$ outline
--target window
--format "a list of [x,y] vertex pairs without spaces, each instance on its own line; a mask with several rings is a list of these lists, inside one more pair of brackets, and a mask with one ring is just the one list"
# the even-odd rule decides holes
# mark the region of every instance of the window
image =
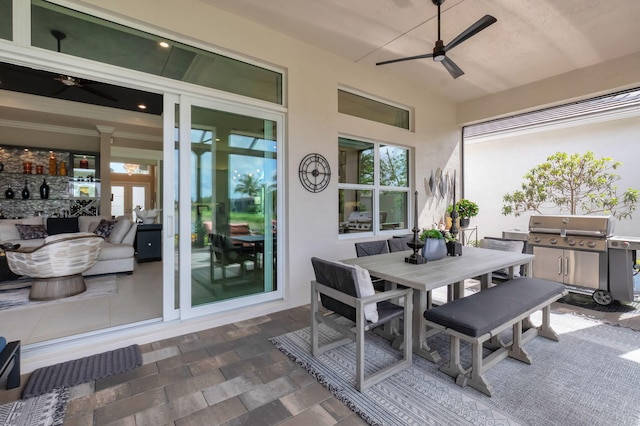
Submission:
[[377,233],[387,231],[408,230],[409,176],[409,149],[379,143],[362,141],[344,138],[339,138],[339,165],[338,169],[339,207],[339,233]]
[[[204,50],[111,22],[40,0],[32,0],[32,29],[31,38],[33,46],[55,51],[59,48],[62,53],[88,59],[177,80],[191,83],[282,105],[282,73],[222,55]],[[50,31],[54,28],[68,36],[58,45]],[[0,0],[0,23],[7,19],[2,17],[3,5],[7,0]],[[3,37],[4,30],[0,30],[0,37]]]
[[12,40],[12,27],[13,23],[12,18],[12,0],[0,0],[0,38],[10,40]]
[[406,109],[343,90],[338,89],[338,112],[405,129],[410,129],[410,111]]

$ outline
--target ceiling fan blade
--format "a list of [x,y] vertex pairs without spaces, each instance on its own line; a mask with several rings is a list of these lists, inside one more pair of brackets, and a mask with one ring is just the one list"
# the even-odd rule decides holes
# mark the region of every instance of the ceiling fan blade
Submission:
[[418,59],[431,58],[433,57],[433,53],[429,53],[427,54],[419,55],[415,56],[402,58],[398,59],[390,60],[376,63],[376,65],[382,65],[399,62]]
[[485,15],[452,40],[450,43],[445,46],[445,51],[449,51],[455,47],[489,26],[497,22],[497,19],[490,15]]
[[456,79],[461,76],[465,74],[464,73],[452,60],[447,57],[445,57],[445,59],[441,62],[454,79]]
[[93,94],[101,97],[114,102],[118,102],[118,99],[106,93],[99,90],[83,84],[83,85],[76,86],[78,87],[89,92]]

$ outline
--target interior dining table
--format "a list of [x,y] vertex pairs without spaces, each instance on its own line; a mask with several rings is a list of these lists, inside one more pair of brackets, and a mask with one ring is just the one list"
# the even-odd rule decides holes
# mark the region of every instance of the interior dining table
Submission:
[[[479,277],[482,289],[486,289],[491,284],[493,271],[508,268],[510,277],[514,277],[514,270],[522,265],[527,265],[525,274],[529,273],[535,255],[464,246],[461,256],[446,256],[442,259],[428,261],[423,264],[414,264],[405,262],[405,258],[411,254],[411,250],[341,260],[347,264],[358,265],[368,270],[371,276],[413,289],[413,352],[433,362],[439,362],[441,358],[437,351],[431,349],[427,343],[427,339],[430,335],[424,322],[423,312],[431,308],[431,291],[446,286],[448,287],[448,301],[464,296],[464,280]],[[487,306],[488,310],[496,307]]]

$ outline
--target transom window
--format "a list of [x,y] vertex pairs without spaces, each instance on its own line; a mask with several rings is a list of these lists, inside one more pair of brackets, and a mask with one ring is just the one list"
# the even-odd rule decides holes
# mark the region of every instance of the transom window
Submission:
[[410,112],[408,108],[404,108],[344,90],[338,89],[338,112],[373,121],[405,129],[410,129]]
[[384,231],[408,230],[409,174],[409,149],[380,143],[350,139],[340,137],[339,142],[339,165],[338,169],[339,179],[339,234],[368,233],[377,234]]

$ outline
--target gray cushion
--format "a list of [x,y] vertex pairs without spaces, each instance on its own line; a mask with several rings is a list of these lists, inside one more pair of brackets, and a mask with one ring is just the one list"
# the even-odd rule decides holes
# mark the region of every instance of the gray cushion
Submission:
[[560,283],[532,278],[520,278],[505,282],[496,286],[433,308],[424,313],[425,319],[460,332],[469,336],[476,337],[484,334],[553,297],[562,294],[565,290],[565,286]]
[[15,224],[16,227],[20,236],[20,239],[24,240],[28,240],[39,239],[47,237],[48,233],[43,225],[33,225]]

